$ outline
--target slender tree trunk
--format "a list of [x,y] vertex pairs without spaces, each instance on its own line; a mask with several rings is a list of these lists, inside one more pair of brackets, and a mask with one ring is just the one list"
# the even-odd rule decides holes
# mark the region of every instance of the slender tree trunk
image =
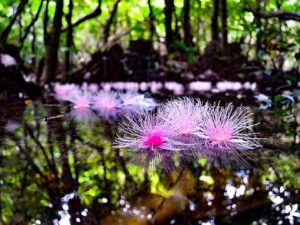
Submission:
[[33,27],[32,30],[32,35],[31,50],[32,54],[31,63],[31,67],[34,71],[36,68],[36,34],[35,27]]
[[111,26],[115,17],[115,16],[117,12],[118,6],[121,1],[122,0],[116,0],[116,1],[110,13],[109,17],[108,17],[104,28],[103,35],[103,45],[105,45],[107,43],[110,33]]
[[[56,119],[47,121],[47,134],[49,139],[48,142],[49,143],[54,146],[56,143],[57,145],[60,153],[59,157],[61,168],[62,173],[61,174],[61,182],[64,184],[63,189],[64,193],[69,193],[74,190],[76,183],[72,176],[71,167],[69,163],[69,148],[66,143],[67,138],[63,127],[63,120],[62,118],[58,118]],[[53,107],[49,107],[47,110],[47,116],[51,118],[61,114],[60,110],[57,108]],[[48,97],[47,99],[46,97],[46,103],[49,104],[55,104],[55,102],[52,98]]]
[[67,29],[66,45],[65,58],[65,67],[64,80],[67,80],[68,77],[70,72],[70,61],[71,49],[73,45],[73,31],[72,20],[73,4],[73,0],[69,0],[68,14],[67,14],[66,18],[68,26]]
[[180,33],[180,28],[179,23],[181,22],[180,20],[180,16],[179,19],[176,13],[176,9],[174,5],[173,9],[173,13],[172,16],[174,16],[174,20],[175,26],[173,30],[173,43],[176,40],[180,40],[182,39]]
[[211,21],[212,20],[211,26],[212,40],[219,40],[219,28],[218,24],[219,10],[219,0],[214,0],[213,5],[213,13]]
[[[259,53],[261,49],[261,19],[259,17],[255,17],[254,20],[254,21],[256,25],[256,45],[255,54],[255,58],[258,59]],[[261,11],[261,2],[260,0],[256,0],[256,11],[259,12]]]
[[212,205],[215,211],[216,219],[217,224],[221,224],[222,221],[220,220],[221,216],[222,215],[223,215],[226,210],[224,203],[224,198],[226,182],[226,179],[224,175],[219,169],[213,168],[211,172],[211,175],[214,181],[214,198],[212,202]]
[[184,38],[184,42],[186,46],[191,46],[195,45],[193,43],[191,31],[190,16],[190,0],[184,0],[183,13],[183,26]]
[[228,35],[227,18],[227,1],[225,0],[221,0],[221,22],[222,26],[221,30],[222,36],[222,45],[223,51],[226,51],[228,42]]
[[63,10],[63,0],[56,0],[56,7],[53,21],[52,26],[50,33],[44,34],[46,35],[45,46],[46,49],[45,54],[45,65],[41,80],[42,84],[45,84],[55,80],[58,64],[58,55],[60,36],[62,24]]
[[[283,70],[283,66],[285,59],[284,61],[284,56],[283,52],[280,51],[279,53],[278,64],[278,68],[279,66],[280,70]],[[279,33],[278,34],[279,38],[279,42],[283,43],[284,41],[282,30],[282,21],[280,20],[279,19],[278,24],[279,28],[278,26]],[[276,0],[276,4],[277,10],[278,11],[280,12],[282,9],[282,1],[280,0]]]
[[153,39],[155,31],[154,20],[155,19],[153,14],[153,10],[151,2],[151,0],[147,0],[149,11],[149,18],[150,34],[150,40],[153,45]]
[[174,8],[174,0],[165,0],[165,6],[164,10],[165,18],[165,22],[166,40],[166,45],[169,52],[170,50],[170,48],[173,42],[173,38],[172,23],[172,15]]

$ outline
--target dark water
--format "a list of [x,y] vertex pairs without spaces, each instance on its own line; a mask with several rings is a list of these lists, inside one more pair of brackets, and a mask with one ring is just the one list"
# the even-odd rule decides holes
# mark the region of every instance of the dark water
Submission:
[[59,104],[49,96],[42,101],[32,101],[28,99],[22,99],[11,102],[3,102],[0,111],[0,132],[1,136],[0,149],[0,224],[57,224],[61,225],[80,224],[193,224],[300,224],[300,173],[298,137],[296,128],[285,121],[281,121],[272,110],[263,110],[256,107],[251,107],[258,123],[258,131],[261,133],[263,148],[249,153],[249,166],[233,170],[228,168],[211,168],[204,159],[196,160],[183,168],[166,173],[159,167],[149,172],[140,167],[129,163],[130,159],[125,150],[112,149],[112,144],[118,124],[95,120],[91,122],[71,120],[66,113],[60,116],[62,112],[68,111],[68,105]]

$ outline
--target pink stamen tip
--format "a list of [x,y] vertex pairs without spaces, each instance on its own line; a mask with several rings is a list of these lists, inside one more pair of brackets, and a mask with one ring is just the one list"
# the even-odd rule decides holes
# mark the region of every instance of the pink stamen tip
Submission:
[[158,147],[162,145],[163,144],[163,140],[162,135],[160,132],[152,132],[154,133],[147,134],[147,137],[143,144],[150,147]]

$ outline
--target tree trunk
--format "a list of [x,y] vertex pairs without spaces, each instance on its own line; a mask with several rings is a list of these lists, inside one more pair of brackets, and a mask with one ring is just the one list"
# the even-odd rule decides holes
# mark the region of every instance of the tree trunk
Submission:
[[[61,177],[60,179],[63,184],[63,189],[64,193],[69,193],[74,190],[75,186],[76,186],[76,182],[73,178],[70,164],[69,163],[69,146],[67,146],[66,141],[67,139],[66,134],[63,127],[63,119],[61,118],[55,118],[57,119],[53,119],[47,120],[47,129],[48,143],[51,145],[48,147],[53,148],[56,144],[58,148],[60,153],[59,158],[61,169]],[[47,114],[48,118],[54,117],[58,115],[61,115],[60,108],[50,107],[47,110]],[[56,104],[57,102],[53,99],[49,97],[46,98],[46,103],[49,104]]]
[[195,45],[193,43],[191,31],[190,18],[190,0],[184,0],[183,13],[183,26],[184,38],[184,42],[186,46],[191,46]]
[[64,76],[63,80],[67,80],[70,73],[70,52],[73,45],[73,29],[72,20],[73,4],[73,0],[69,0],[68,14],[67,14],[66,18],[68,26],[67,29],[66,45],[65,58],[65,67]]
[[225,0],[221,0],[221,22],[222,26],[221,30],[222,36],[222,45],[223,51],[226,51],[228,42],[228,35],[227,18],[227,1]]
[[153,14],[153,10],[151,2],[151,0],[147,0],[149,11],[149,18],[150,34],[150,40],[153,45],[153,39],[155,31],[154,20],[155,19]]
[[[256,25],[256,43],[255,58],[258,59],[260,50],[261,50],[261,19],[259,17],[255,17],[254,20],[254,21]],[[259,12],[261,11],[261,7],[260,2],[261,2],[260,0],[256,0],[256,11]]]
[[214,0],[213,5],[213,13],[211,21],[212,20],[211,26],[212,40],[219,40],[219,28],[218,24],[219,10],[219,0]]
[[118,6],[121,1],[122,0],[117,0],[114,5],[106,22],[103,33],[103,45],[105,45],[107,43],[110,33],[111,26],[113,22],[113,20],[117,12]]
[[173,38],[172,23],[172,15],[174,7],[174,0],[165,0],[165,6],[164,10],[165,18],[165,22],[166,40],[166,46],[168,50],[169,52],[171,47],[171,46],[173,42]]
[[45,42],[45,46],[46,50],[45,55],[45,65],[41,80],[42,84],[45,84],[55,80],[58,64],[58,55],[60,36],[62,24],[63,8],[63,0],[56,0],[56,6],[52,27],[50,33],[46,33]]

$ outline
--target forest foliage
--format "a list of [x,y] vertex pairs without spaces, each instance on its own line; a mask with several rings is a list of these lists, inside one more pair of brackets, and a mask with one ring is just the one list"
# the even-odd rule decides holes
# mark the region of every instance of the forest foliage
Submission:
[[[241,0],[147,0],[142,1],[132,0],[87,0],[83,1],[71,0],[25,0],[17,1],[3,0],[0,4],[0,10],[1,52],[14,52],[15,56],[20,54],[20,59],[24,60],[24,64],[37,73],[39,61],[44,58],[45,62],[43,73],[48,73],[44,78],[46,82],[52,80],[58,65],[64,65],[65,73],[69,73],[70,65],[78,66],[89,61],[93,53],[104,50],[117,43],[126,48],[131,40],[143,39],[150,40],[156,50],[165,55],[169,49],[182,49],[188,53],[203,53],[208,44],[213,40],[221,42],[223,50],[228,43],[238,43],[242,48],[244,54],[250,58],[255,58],[267,63],[272,67],[282,68],[286,62],[288,68],[295,63],[295,54],[299,52],[300,36],[300,4],[295,0],[284,1],[280,0],[251,1]],[[11,45],[14,45],[13,51]]]

